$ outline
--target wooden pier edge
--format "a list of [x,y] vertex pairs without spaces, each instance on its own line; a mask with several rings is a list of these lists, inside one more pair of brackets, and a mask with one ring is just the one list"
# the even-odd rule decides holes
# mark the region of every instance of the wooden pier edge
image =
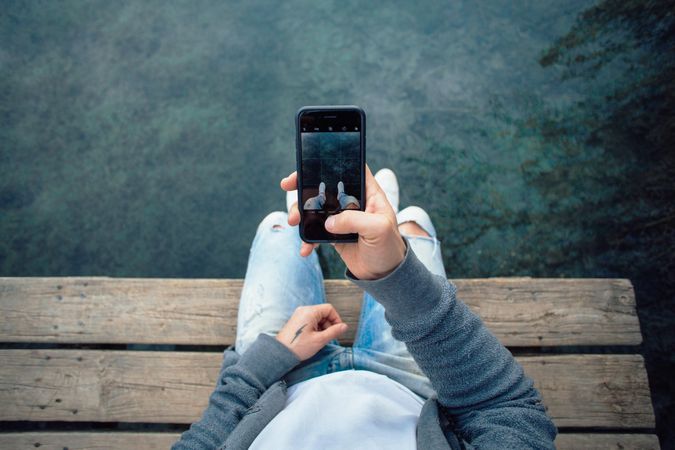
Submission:
[[[133,432],[38,432],[0,433],[0,449],[38,449],[43,450],[82,449],[95,448],[99,450],[153,450],[168,449],[179,437],[181,433]],[[647,450],[660,449],[656,435],[646,434],[569,433],[561,433],[556,440],[556,446],[559,450],[594,449],[642,449]]]
[[[0,448],[132,448],[143,449],[166,448],[179,437],[175,432],[91,431],[86,424],[103,423],[189,424],[199,417],[214,384],[224,347],[234,343],[242,279],[158,279],[90,277],[51,277],[47,278],[0,278],[0,391],[0,423],[9,424],[9,431],[0,432]],[[631,281],[622,279],[569,279],[493,278],[453,280],[458,288],[458,297],[470,306],[505,345],[512,349],[524,348],[517,357],[542,394],[550,415],[562,430],[555,444],[560,448],[659,448],[644,361],[638,353],[642,340]],[[347,280],[325,280],[327,301],[334,304],[351,329],[341,344],[351,345],[357,327],[363,293]],[[37,424],[32,431],[11,432],[12,423]],[[40,424],[68,424],[67,431],[61,430],[40,431]],[[150,351],[131,344],[168,344],[164,351]],[[206,346],[202,352],[186,351],[182,346]],[[580,348],[587,353],[568,354],[571,348]],[[608,350],[623,347],[617,355]]]
[[[234,342],[239,298],[244,281],[237,279],[210,280],[206,279],[151,279],[90,277],[86,278],[0,278],[0,338],[0,342],[180,344],[197,345],[228,345]],[[640,345],[642,338],[636,313],[634,290],[629,280],[615,279],[561,279],[494,278],[469,280],[453,280],[458,289],[458,297],[472,308],[506,346],[617,345]],[[332,303],[350,327],[343,342],[352,343],[357,328],[363,293],[358,287],[346,280],[325,280],[325,288],[328,302]]]

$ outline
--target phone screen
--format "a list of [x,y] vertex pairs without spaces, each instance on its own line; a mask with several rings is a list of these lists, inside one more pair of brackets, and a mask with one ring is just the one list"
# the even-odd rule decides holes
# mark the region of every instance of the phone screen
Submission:
[[303,240],[310,242],[354,242],[359,237],[355,234],[334,234],[326,232],[324,224],[327,217],[349,209],[364,210],[365,116],[360,108],[349,109],[345,107],[338,109],[327,107],[318,107],[314,109],[302,109],[298,114],[298,205],[301,215],[300,233]]

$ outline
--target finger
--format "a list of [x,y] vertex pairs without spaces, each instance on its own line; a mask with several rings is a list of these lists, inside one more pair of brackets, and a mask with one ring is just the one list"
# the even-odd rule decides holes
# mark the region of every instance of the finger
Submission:
[[317,322],[321,322],[323,320],[327,320],[334,324],[342,322],[342,320],[339,314],[333,305],[329,303],[322,303],[314,306],[312,312],[315,316]]
[[296,189],[297,189],[297,171],[294,171],[288,176],[282,179],[280,183],[281,188],[286,191],[292,191]]
[[288,214],[288,221],[289,225],[294,226],[299,224],[300,222],[300,215],[297,202],[292,205],[290,210]]
[[301,246],[300,253],[301,256],[305,257],[309,256],[312,252],[319,244],[314,244],[303,242]]
[[369,197],[379,192],[383,192],[382,190],[367,164],[366,165],[366,196]]
[[357,233],[365,238],[373,238],[381,235],[386,232],[386,228],[390,223],[384,216],[356,210],[345,210],[338,214],[333,215],[328,218],[325,223],[326,230],[332,233],[339,234]]
[[325,329],[332,325],[336,323],[340,323],[341,321],[339,317],[340,316],[334,316],[332,317],[327,317],[321,320],[320,324],[319,324],[321,329]]
[[319,331],[324,330],[337,323],[343,323],[339,321],[335,322],[333,322],[328,319],[325,319],[318,324],[318,329]]
[[379,187],[379,185],[375,179],[368,165],[366,163],[365,167],[366,171],[366,187],[367,189],[372,186],[375,186]]
[[304,243],[304,241],[301,245],[300,251],[300,255],[303,257],[307,257],[312,252],[313,248],[312,244]]
[[346,331],[348,327],[346,323],[337,323],[318,333],[321,337],[323,341],[327,343],[333,339],[336,339]]

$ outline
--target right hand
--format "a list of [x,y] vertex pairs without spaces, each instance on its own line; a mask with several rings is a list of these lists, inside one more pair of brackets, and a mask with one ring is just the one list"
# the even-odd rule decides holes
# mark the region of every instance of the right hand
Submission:
[[[366,200],[365,211],[347,210],[332,216],[326,222],[326,228],[328,232],[341,234],[358,233],[358,241],[354,243],[343,243],[333,244],[349,270],[357,279],[372,280],[384,277],[393,271],[402,261],[405,255],[405,243],[398,230],[396,216],[383,191],[366,164]],[[297,173],[293,172],[281,181],[282,190],[290,191],[297,189]],[[292,206],[288,216],[288,223],[292,226],[298,225],[300,221],[300,215],[296,203]],[[317,245],[303,242],[300,252],[301,256],[308,256]]]

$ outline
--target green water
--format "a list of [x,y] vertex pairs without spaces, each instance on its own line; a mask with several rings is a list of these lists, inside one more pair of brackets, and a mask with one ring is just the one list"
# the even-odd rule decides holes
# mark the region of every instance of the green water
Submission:
[[[402,207],[413,204],[427,208],[441,237],[448,276],[625,277],[635,282],[661,438],[666,438],[675,409],[670,373],[675,370],[672,303],[675,297],[674,108],[674,1],[461,1],[451,2],[350,2],[195,1],[148,2],[61,1],[1,2],[0,17],[0,276],[99,275],[145,277],[243,277],[255,226],[268,212],[285,208],[278,181],[295,167],[293,115],[300,106],[312,104],[358,104],[368,115],[368,161],[371,168],[391,167],[399,175]],[[328,247],[320,251],[327,277],[342,277],[342,266]]]

